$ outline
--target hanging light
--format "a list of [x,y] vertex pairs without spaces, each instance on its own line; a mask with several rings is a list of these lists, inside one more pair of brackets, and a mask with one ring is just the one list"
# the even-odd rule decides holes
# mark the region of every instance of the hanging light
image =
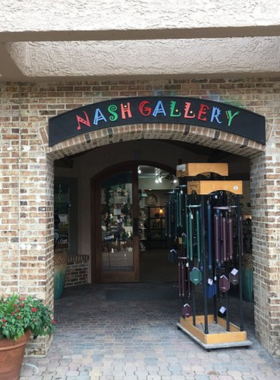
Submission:
[[161,170],[159,168],[155,168],[155,182],[158,183],[162,183],[162,181]]
[[169,173],[165,178],[165,179],[170,181],[175,184],[175,183],[179,182],[178,181],[175,175]]
[[138,174],[141,174],[142,172],[140,167],[138,167]]
[[157,176],[155,179],[155,183],[162,183],[162,177],[161,176]]

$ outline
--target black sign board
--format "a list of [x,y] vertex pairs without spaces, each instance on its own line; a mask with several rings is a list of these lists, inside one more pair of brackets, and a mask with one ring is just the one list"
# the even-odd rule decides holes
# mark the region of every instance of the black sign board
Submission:
[[52,118],[49,121],[49,146],[52,146],[60,142],[78,135],[105,128],[123,125],[149,123],[168,123],[200,126],[223,131],[244,137],[265,145],[265,118],[262,116],[247,110],[222,103],[202,99],[181,97],[164,97],[156,96],[154,97],[141,97],[119,98],[92,104],[76,109]]

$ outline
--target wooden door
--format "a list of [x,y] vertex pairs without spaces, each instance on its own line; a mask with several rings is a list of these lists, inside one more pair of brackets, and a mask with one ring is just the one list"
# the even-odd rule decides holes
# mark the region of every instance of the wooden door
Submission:
[[138,195],[138,179],[136,166],[126,166],[120,170],[101,175],[100,177],[92,181],[93,208],[92,209],[92,222],[93,227],[92,234],[92,277],[94,282],[135,282],[139,281],[139,248],[138,225],[139,204]]

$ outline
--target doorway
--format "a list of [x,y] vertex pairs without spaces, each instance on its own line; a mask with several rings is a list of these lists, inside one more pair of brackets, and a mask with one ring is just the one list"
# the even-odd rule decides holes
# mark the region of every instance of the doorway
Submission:
[[[134,163],[112,168],[104,172],[92,179],[92,260],[92,282],[162,282],[173,281],[176,277],[176,269],[174,263],[168,261],[169,243],[165,234],[165,218],[164,205],[168,198],[168,192],[172,186],[176,186],[175,177],[167,168],[162,169],[152,166],[145,166]],[[159,173],[163,180],[158,183]]]
[[169,252],[171,243],[166,233],[166,219],[165,206],[169,199],[169,192],[178,186],[178,181],[172,169],[167,167],[161,167],[149,165],[138,165],[138,172],[139,196],[139,229],[140,251],[140,281],[146,283],[158,283],[177,282],[178,271],[176,262],[170,260]]
[[139,282],[139,252],[138,219],[139,210],[138,201],[138,187],[137,166],[123,166],[116,170],[107,172],[92,180],[92,193],[93,197],[92,224],[93,228],[92,235],[92,242],[93,266],[92,277],[94,282]]

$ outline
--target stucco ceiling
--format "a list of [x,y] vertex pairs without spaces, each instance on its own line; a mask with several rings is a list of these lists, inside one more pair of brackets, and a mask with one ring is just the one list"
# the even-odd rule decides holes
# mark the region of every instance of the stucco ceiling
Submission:
[[20,1],[0,0],[0,81],[12,80],[21,81],[33,80],[85,78],[101,79],[108,78],[130,78],[175,76],[184,77],[215,76],[278,76],[280,72],[280,0],[268,1],[252,0],[242,1],[216,0],[208,1],[194,0],[190,2],[158,0],[76,0],[44,1],[38,0]]

